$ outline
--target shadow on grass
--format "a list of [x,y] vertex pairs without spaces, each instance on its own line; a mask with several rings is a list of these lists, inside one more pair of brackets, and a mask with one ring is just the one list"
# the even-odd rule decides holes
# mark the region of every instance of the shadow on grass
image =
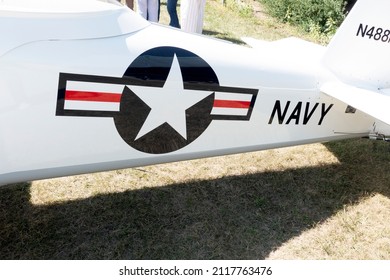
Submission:
[[30,204],[29,184],[21,184],[0,189],[0,259],[262,259],[285,242],[328,218],[346,205],[352,204],[373,193],[379,193],[389,196],[390,159],[388,146],[365,140],[353,140],[330,143],[326,145],[339,159],[342,164],[277,172],[270,172],[174,185],[166,187],[139,190],[98,196],[78,201],[66,202],[48,206],[35,206]]

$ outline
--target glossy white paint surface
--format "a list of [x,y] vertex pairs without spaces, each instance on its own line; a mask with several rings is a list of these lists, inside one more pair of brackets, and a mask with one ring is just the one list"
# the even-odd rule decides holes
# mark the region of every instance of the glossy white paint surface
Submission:
[[[12,8],[11,3],[27,3],[22,1],[2,0],[0,4],[0,33],[5,43],[0,45],[0,184],[44,178],[196,158],[363,136],[378,132],[375,127],[376,119],[358,110],[354,113],[346,113],[348,100],[341,101],[321,92],[322,84],[339,81],[322,62],[326,48],[296,39],[287,39],[258,46],[253,49],[148,23],[126,8],[100,1],[60,1],[64,6],[62,10],[45,9],[47,1],[33,0],[39,6],[28,5],[28,9]],[[216,99],[224,99],[226,103],[236,95],[245,96],[234,92],[243,89],[255,90],[257,94],[249,119],[241,120],[217,117],[224,114],[231,114],[235,117],[245,115],[246,107],[240,112],[225,108],[223,112],[214,106],[210,113],[212,120],[203,133],[189,144],[169,152],[151,153],[135,149],[124,140],[118,132],[113,117],[56,116],[60,79],[60,73],[83,75],[118,81],[115,85],[109,84],[109,92],[120,95],[121,89],[130,89],[151,108],[152,112],[146,119],[134,140],[146,136],[160,124],[166,123],[186,140],[190,124],[186,120],[187,108],[204,98],[216,91]],[[144,52],[158,47],[167,47],[185,50],[204,60],[217,75],[220,90],[210,87],[210,93],[205,94],[206,89],[185,89],[181,83],[179,70],[174,73],[172,64],[169,81],[161,88],[122,82],[121,78],[132,63]],[[83,87],[90,87],[97,92],[104,92],[107,85],[98,80],[81,83]],[[97,110],[117,112],[121,103],[102,107],[92,107]],[[64,109],[83,109],[84,104],[78,105],[70,100]],[[198,66],[183,58],[181,68],[187,63],[195,74]],[[67,90],[71,91],[80,86],[80,82],[68,82]],[[154,141],[156,147],[164,145],[157,136]],[[15,25],[11,33],[3,24]],[[173,103],[178,106],[168,110],[164,107]],[[157,94],[155,98],[148,100],[152,94]],[[190,101],[189,91],[194,94]],[[91,103],[86,106],[96,106]]]

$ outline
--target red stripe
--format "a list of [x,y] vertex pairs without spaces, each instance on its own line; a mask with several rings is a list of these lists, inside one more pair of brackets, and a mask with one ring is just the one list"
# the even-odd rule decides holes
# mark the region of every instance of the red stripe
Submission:
[[65,95],[65,100],[86,101],[107,102],[120,102],[121,96],[123,94],[112,93],[94,92],[82,91],[66,90]]
[[232,108],[243,108],[247,109],[250,107],[250,103],[252,102],[246,101],[245,101],[227,100],[215,100],[213,106],[215,107]]

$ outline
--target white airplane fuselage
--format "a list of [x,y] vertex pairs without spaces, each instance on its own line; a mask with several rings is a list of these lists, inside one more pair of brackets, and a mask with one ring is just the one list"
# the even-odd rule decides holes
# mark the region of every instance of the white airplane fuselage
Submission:
[[[126,8],[120,7],[105,11],[63,14],[56,18],[50,13],[37,15],[32,12],[10,12],[0,20],[0,35],[11,42],[0,48],[0,185],[23,181],[197,158],[364,136],[377,132],[379,125],[383,134],[389,134],[388,126],[380,123],[374,118],[320,91],[321,84],[338,79],[321,62],[327,48],[296,39],[287,39],[272,43],[265,42],[263,48],[250,48],[202,36],[190,34],[171,28],[147,23]],[[28,28],[30,24],[39,26],[43,22],[52,21],[58,33]],[[104,22],[94,28],[94,22],[113,19],[117,17],[115,32],[104,30]],[[6,32],[4,26],[18,23],[17,28],[2,36]],[[80,25],[67,26],[67,22],[78,20]]]

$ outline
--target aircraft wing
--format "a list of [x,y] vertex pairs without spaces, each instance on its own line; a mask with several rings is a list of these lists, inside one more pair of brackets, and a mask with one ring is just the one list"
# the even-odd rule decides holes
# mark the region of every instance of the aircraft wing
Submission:
[[339,82],[330,82],[325,84],[319,89],[324,93],[332,97],[336,98],[349,105],[385,123],[390,125],[390,96],[386,94],[385,90],[376,90],[364,89],[349,85]]
[[272,48],[270,49],[276,50],[280,52],[287,52],[290,56],[295,54],[297,52],[305,52],[305,56],[309,53],[313,53],[318,54],[318,52],[325,52],[326,48],[317,44],[301,39],[294,37],[290,37],[281,39],[274,41],[269,41],[261,40],[249,37],[242,37],[241,39],[249,46],[254,49],[257,49],[263,51],[267,48]]
[[261,40],[249,37],[242,37],[241,40],[243,41],[249,46],[253,48],[263,48],[264,46],[268,46],[271,42],[263,40]]

